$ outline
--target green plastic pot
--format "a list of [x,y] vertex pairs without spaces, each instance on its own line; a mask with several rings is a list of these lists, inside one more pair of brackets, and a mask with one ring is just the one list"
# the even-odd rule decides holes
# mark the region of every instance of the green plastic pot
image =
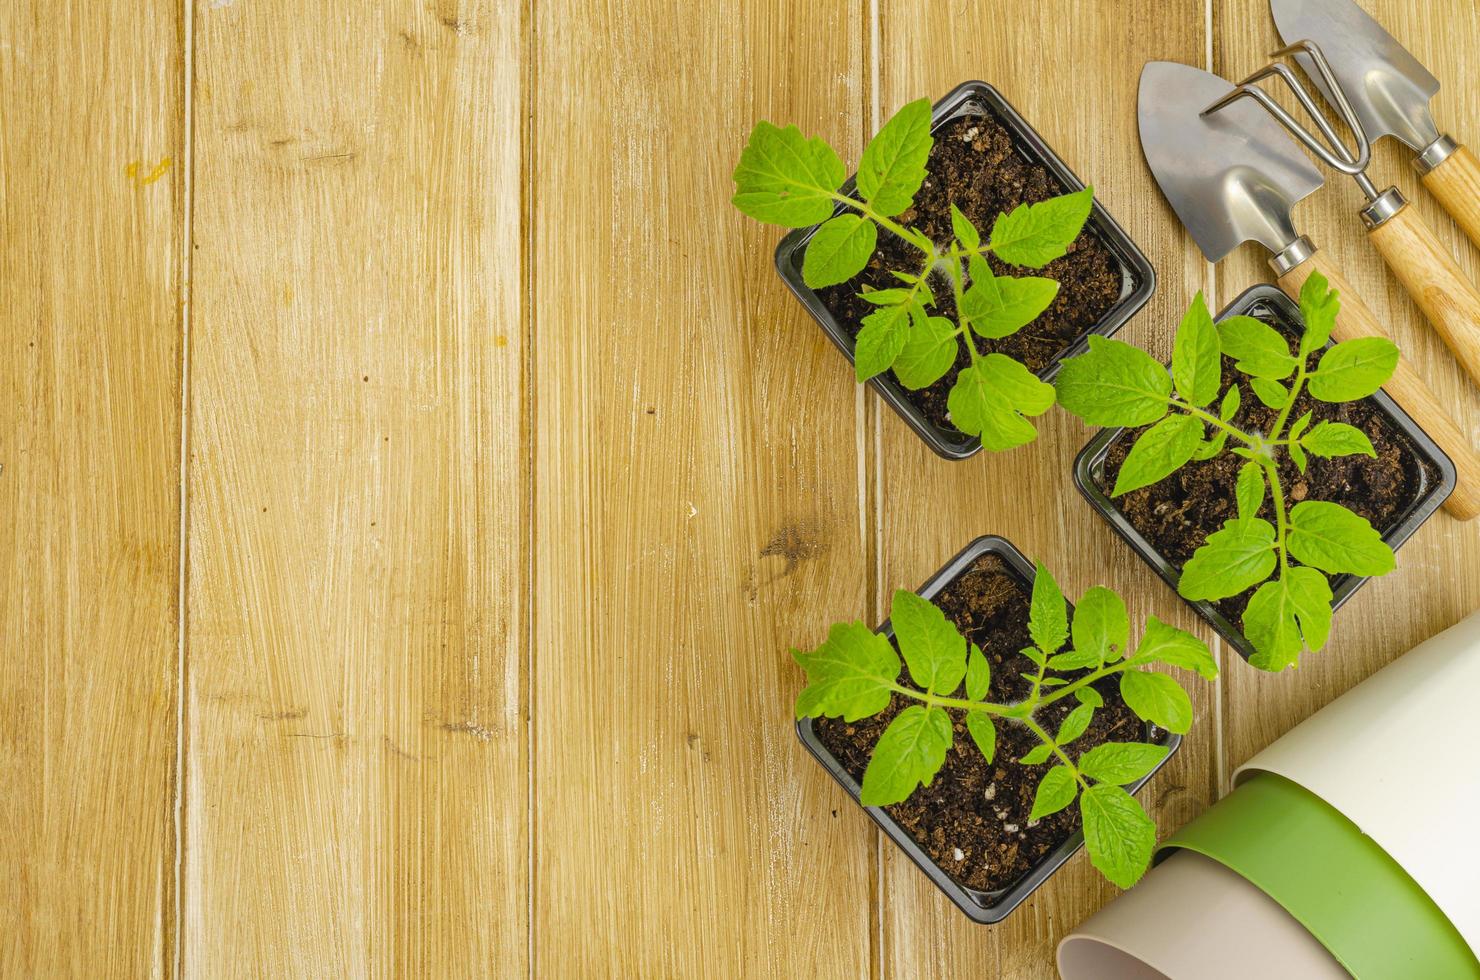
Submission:
[[1393,859],[1340,812],[1294,782],[1270,773],[1258,773],[1170,838],[1157,852],[1158,863],[1179,848],[1196,852],[1221,863],[1261,889],[1296,917],[1357,980],[1391,980],[1395,978],[1480,978],[1480,962],[1439,907]]

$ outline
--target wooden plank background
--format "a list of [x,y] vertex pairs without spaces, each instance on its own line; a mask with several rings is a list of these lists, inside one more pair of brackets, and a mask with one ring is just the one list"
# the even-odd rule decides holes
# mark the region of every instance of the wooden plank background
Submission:
[[[732,211],[729,171],[754,119],[794,122],[833,141],[850,161],[895,106],[975,77],[994,82],[1096,190],[1158,267],[1159,291],[1123,336],[1166,356],[1176,315],[1199,287],[1218,304],[1268,274],[1251,246],[1214,269],[1201,259],[1144,170],[1133,121],[1140,64],[1169,58],[1241,76],[1277,45],[1263,0],[932,4],[919,0],[747,0],[730,6],[661,0],[399,0],[369,7],[248,0],[71,5],[15,0],[0,11],[0,575],[0,976],[1051,976],[1055,941],[1115,893],[1078,856],[1002,926],[970,926],[803,754],[789,727],[800,676],[786,654],[841,618],[881,619],[890,589],[915,585],[976,534],[999,532],[1050,564],[1073,594],[1100,582],[1126,593],[1132,608],[1212,636],[1071,490],[1068,466],[1089,432],[1061,411],[1046,417],[1033,447],[956,464],[940,461],[864,389],[770,270],[775,234]],[[1440,513],[1339,617],[1329,649],[1292,675],[1265,677],[1226,656],[1224,678],[1198,690],[1195,733],[1145,795],[1165,833],[1216,800],[1234,766],[1401,651],[1480,606],[1478,532]],[[1302,228],[1332,253],[1477,438],[1480,398],[1358,233],[1356,187],[1335,179],[1296,213]],[[1448,84],[1434,108],[1459,139],[1480,131],[1480,93],[1471,88],[1480,17],[1470,0],[1363,0]],[[1473,274],[1480,259],[1386,144],[1373,178],[1402,185]]]

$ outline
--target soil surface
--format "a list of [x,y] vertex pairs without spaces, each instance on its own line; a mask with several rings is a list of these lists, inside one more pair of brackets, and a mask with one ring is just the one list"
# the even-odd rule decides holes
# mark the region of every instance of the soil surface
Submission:
[[[918,788],[908,800],[885,809],[947,875],[966,888],[989,892],[1007,889],[1080,828],[1077,804],[1031,825],[1028,820],[1038,783],[1053,763],[1025,766],[1014,761],[1040,742],[1023,726],[998,719],[996,761],[988,765],[967,732],[961,712],[952,711],[955,741],[931,786]],[[980,647],[992,667],[990,699],[1000,703],[1021,700],[1031,687],[1019,674],[1036,668],[1017,651],[1028,645],[1029,586],[996,555],[983,555],[933,599],[968,639]],[[897,695],[885,713],[853,723],[822,717],[814,723],[822,743],[860,784],[874,745],[895,715],[915,701]],[[1072,745],[1080,753],[1102,742],[1144,740],[1147,728],[1120,699],[1114,677],[1095,684],[1105,701],[1085,735]],[[1036,719],[1052,732],[1077,702],[1071,695],[1043,709]]]
[[[1282,454],[1279,473],[1290,506],[1307,499],[1335,502],[1362,516],[1386,536],[1421,498],[1423,487],[1436,484],[1440,474],[1373,399],[1341,404],[1319,402],[1303,392],[1290,416],[1292,421],[1312,409],[1312,424],[1326,420],[1354,425],[1368,435],[1377,454],[1376,458],[1359,455],[1325,459],[1312,456],[1303,476],[1287,454]],[[1179,569],[1227,519],[1236,516],[1235,483],[1244,459],[1225,452],[1213,460],[1192,462],[1163,481],[1115,499],[1115,506],[1150,544]],[[1230,359],[1225,357],[1219,399],[1230,384],[1239,383],[1241,406],[1234,423],[1246,431],[1267,431],[1278,413],[1259,402],[1243,375],[1234,370]],[[1128,430],[1110,446],[1098,485],[1107,495],[1135,439],[1143,429]],[[1212,604],[1241,631],[1242,615],[1256,588]],[[1259,515],[1274,523],[1273,501],[1267,496]],[[1267,315],[1259,316],[1293,338],[1288,326]],[[1332,576],[1333,589],[1349,576]]]
[[[1068,191],[1045,166],[1026,160],[1014,148],[1010,132],[989,116],[962,116],[937,128],[927,164],[928,174],[911,207],[894,220],[920,230],[941,246],[951,241],[950,205],[954,203],[986,237],[999,214],[1010,212],[1020,204],[1040,202]],[[1062,284],[1054,302],[1037,320],[1005,339],[976,341],[981,353],[998,352],[1014,357],[1036,373],[1049,366],[1100,321],[1122,293],[1122,269],[1107,247],[1086,228],[1065,255],[1039,270],[1025,270],[988,257],[995,274],[1048,276]],[[856,296],[867,287],[879,289],[899,286],[891,271],[919,274],[922,254],[912,245],[884,232],[865,270],[848,282],[820,290],[819,297],[838,322],[856,336],[863,318],[875,309]],[[953,432],[947,416],[947,398],[959,371],[970,364],[969,356],[963,344],[954,367],[931,387],[905,394],[935,426]],[[956,312],[949,285],[932,281],[937,301],[931,313],[955,320]]]

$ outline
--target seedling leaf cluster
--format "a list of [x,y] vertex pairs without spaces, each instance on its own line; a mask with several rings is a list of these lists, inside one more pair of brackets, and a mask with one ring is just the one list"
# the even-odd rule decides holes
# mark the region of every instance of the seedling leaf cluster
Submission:
[[[1105,702],[1095,683],[1117,676],[1120,696],[1139,718],[1181,735],[1190,729],[1193,713],[1190,697],[1172,676],[1147,669],[1156,663],[1191,669],[1211,680],[1218,670],[1206,646],[1192,635],[1151,618],[1137,647],[1130,648],[1127,608],[1116,593],[1098,586],[1085,594],[1070,623],[1066,601],[1052,575],[1039,564],[1033,584],[1028,624],[1032,644],[1021,650],[1021,676],[1030,683],[1028,695],[1010,704],[988,700],[993,670],[977,644],[970,643],[932,602],[908,591],[895,592],[890,615],[897,645],[859,622],[834,624],[825,643],[811,652],[792,651],[808,680],[796,703],[797,717],[837,717],[851,722],[885,712],[897,695],[913,702],[897,714],[876,743],[862,780],[861,803],[884,807],[907,799],[919,786],[930,786],[956,740],[951,711],[961,712],[966,735],[989,764],[996,760],[998,725],[1022,725],[1039,743],[1016,762],[1026,766],[1051,765],[1040,778],[1029,820],[1036,821],[1077,803],[1092,864],[1114,883],[1128,888],[1146,871],[1155,843],[1155,825],[1124,787],[1146,776],[1168,755],[1168,747],[1144,742],[1105,742],[1082,752],[1074,746]],[[1043,708],[1071,698],[1075,704],[1050,732]]]
[[[1059,283],[1047,277],[995,275],[985,256],[993,254],[1006,264],[1037,270],[1063,255],[1082,229],[1092,207],[1092,188],[1016,208],[999,216],[986,236],[953,204],[951,210],[952,238],[942,244],[896,219],[910,208],[927,174],[927,162],[932,143],[930,102],[920,99],[901,108],[865,147],[852,193],[842,193],[847,171],[836,151],[821,138],[806,138],[796,126],[778,127],[764,120],[756,124],[734,172],[734,206],[757,220],[794,229],[818,225],[804,252],[802,274],[807,286],[818,289],[847,282],[863,270],[876,249],[881,231],[913,246],[921,255],[918,268],[892,273],[900,285],[859,294],[876,308],[863,319],[853,353],[859,382],[892,369],[901,386],[914,390],[930,387],[951,371],[964,344],[971,362],[960,371],[946,401],[952,424],[990,450],[1005,450],[1034,440],[1037,431],[1028,419],[1044,413],[1054,404],[1054,390],[1009,355],[983,351],[979,343],[1012,335],[1042,314],[1058,295]],[[955,320],[936,314],[937,290],[946,290],[954,300]]]
[[[1178,591],[1187,600],[1216,601],[1257,587],[1243,615],[1243,632],[1255,650],[1251,664],[1275,672],[1296,665],[1303,650],[1321,650],[1328,637],[1332,620],[1330,575],[1378,576],[1394,569],[1394,553],[1366,519],[1333,502],[1313,500],[1290,501],[1280,475],[1280,461],[1286,455],[1303,474],[1311,457],[1376,456],[1369,437],[1359,429],[1339,421],[1314,421],[1311,410],[1294,417],[1294,409],[1303,391],[1322,403],[1350,402],[1372,395],[1389,379],[1398,361],[1398,349],[1386,338],[1362,337],[1331,345],[1310,368],[1311,360],[1328,343],[1340,304],[1325,278],[1316,272],[1303,285],[1298,302],[1305,325],[1295,348],[1275,328],[1252,316],[1232,316],[1215,325],[1200,292],[1183,318],[1176,336],[1170,372],[1146,353],[1123,342],[1091,336],[1089,353],[1066,361],[1058,378],[1058,399],[1065,409],[1098,426],[1147,427],[1133,445],[1118,473],[1111,496],[1119,496],[1165,479],[1191,462],[1231,453],[1243,459],[1235,486],[1236,514],[1210,535],[1182,568]],[[1257,399],[1277,414],[1267,429],[1249,431],[1236,424],[1242,398],[1237,384],[1221,389],[1222,359],[1228,356]]]

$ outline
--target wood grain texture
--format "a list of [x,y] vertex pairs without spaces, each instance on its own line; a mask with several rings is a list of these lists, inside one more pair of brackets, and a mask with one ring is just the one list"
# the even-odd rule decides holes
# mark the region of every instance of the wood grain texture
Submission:
[[857,393],[847,365],[776,278],[770,258],[780,230],[757,225],[730,207],[731,172],[755,119],[794,122],[856,156],[861,144],[863,9],[831,0],[752,0],[732,6],[657,0],[550,0],[537,6],[536,198],[541,204],[534,305],[537,409],[534,769],[536,976],[861,976],[870,971],[873,835],[865,815],[840,797],[793,735],[792,703],[803,679],[787,648],[820,642],[830,621],[863,614],[866,574],[857,454]]
[[0,970],[3,977],[166,976],[173,962],[179,550],[181,158],[184,103],[177,3],[56,5],[21,1],[0,6],[0,484]]
[[1423,176],[1420,183],[1431,193],[1476,247],[1480,247],[1480,162],[1468,146],[1460,146],[1437,167]]
[[[1480,563],[1475,554],[1480,528],[1439,513],[1397,552],[1397,570],[1364,586],[1336,616],[1330,641],[1321,653],[1304,657],[1297,672],[1268,676],[1235,664],[1225,671],[1225,771],[1230,771],[1317,709],[1423,639],[1453,624],[1480,604]],[[1296,208],[1296,228],[1310,236],[1361,294],[1386,330],[1474,443],[1480,440],[1480,396],[1366,239],[1357,213],[1364,200],[1354,183],[1327,170],[1327,185]],[[1474,39],[1480,38],[1480,13],[1466,0],[1442,0],[1417,6],[1397,0],[1360,0],[1446,85],[1434,102],[1435,116],[1454,132],[1474,131],[1480,120],[1480,92],[1472,84]],[[1279,43],[1264,0],[1219,0],[1213,7],[1216,71],[1228,78],[1241,77],[1260,65]],[[1407,160],[1412,156],[1389,139],[1375,146],[1369,173],[1379,188],[1396,182],[1471,277],[1479,266],[1477,255],[1420,185]],[[1267,279],[1266,255],[1250,244],[1218,266],[1219,295],[1224,301],[1250,283]]]
[[257,1],[230,5],[196,3],[196,154],[186,803],[184,972],[191,976],[486,976],[524,973],[528,947],[526,676],[529,502],[521,243],[521,9],[516,2],[400,4],[374,9]]
[[[1166,359],[1181,310],[1204,281],[1206,268],[1157,191],[1143,163],[1136,133],[1135,108],[1140,65],[1151,58],[1203,63],[1203,6],[1195,1],[1129,6],[1064,0],[1019,7],[985,4],[962,7],[901,0],[882,3],[880,71],[883,114],[920,95],[937,97],[962,80],[979,77],[996,85],[1076,172],[1149,255],[1160,276],[1154,299],[1121,334]],[[984,454],[961,464],[939,461],[890,413],[880,418],[881,548],[883,570],[877,604],[895,587],[914,587],[967,541],[983,533],[999,533],[1050,567],[1072,598],[1098,583],[1125,594],[1137,630],[1149,612],[1211,640],[1212,634],[1111,531],[1072,487],[1072,461],[1092,433],[1057,409],[1040,420],[1037,442],[1006,454]],[[1115,894],[1080,853],[1004,923],[987,929],[970,924],[894,847],[884,848],[885,975],[931,977],[981,975],[1020,978],[1054,977],[1053,952],[1057,940]],[[1165,835],[1210,803],[1215,793],[1216,700],[1213,685],[1193,682],[1196,724],[1177,757],[1141,795]],[[1044,80],[1044,63],[1073,30],[1074,75],[1089,86]]]

